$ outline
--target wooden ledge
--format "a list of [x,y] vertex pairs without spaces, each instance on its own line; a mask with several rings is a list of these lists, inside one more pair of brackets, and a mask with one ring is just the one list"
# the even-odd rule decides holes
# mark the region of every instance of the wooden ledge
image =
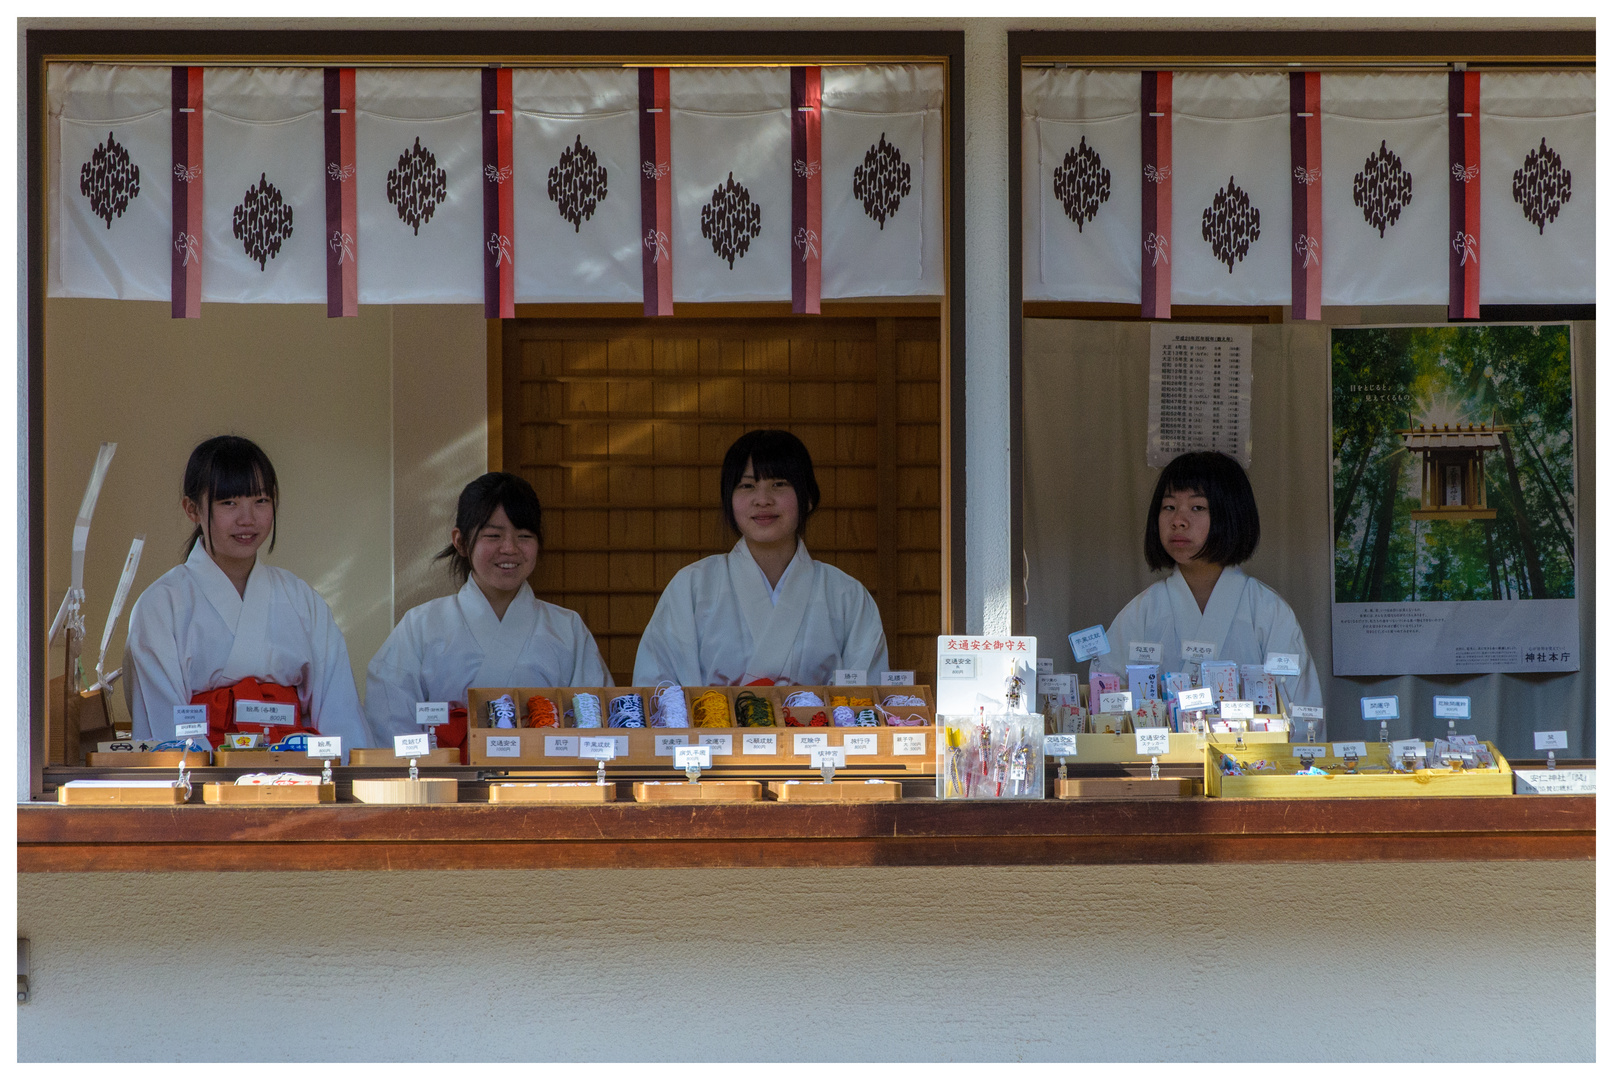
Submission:
[[1367,861],[1591,860],[1595,854],[1595,798],[1513,796],[1488,798],[1311,800],[1199,799],[1163,802],[944,803],[923,799],[851,806],[773,803],[717,806],[505,806],[474,803],[418,807],[347,804],[303,808],[19,806],[18,865],[19,872],[119,871],[523,869],[582,867],[659,867],[1040,865]]

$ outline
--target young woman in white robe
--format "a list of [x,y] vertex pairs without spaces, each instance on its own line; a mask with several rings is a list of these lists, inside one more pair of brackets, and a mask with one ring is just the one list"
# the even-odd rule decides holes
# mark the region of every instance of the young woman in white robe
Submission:
[[536,566],[541,546],[541,505],[530,483],[513,473],[488,473],[468,485],[460,496],[450,544],[441,554],[462,586],[455,595],[435,599],[408,611],[368,666],[365,710],[374,734],[385,745],[393,735],[417,733],[414,705],[421,702],[449,701],[454,719],[437,733],[440,746],[459,746],[463,740],[467,718],[463,710],[469,687],[596,687],[613,685],[592,635],[577,612],[537,599],[527,581]]
[[1273,589],[1238,569],[1254,552],[1260,533],[1258,510],[1246,475],[1237,462],[1223,454],[1203,452],[1180,455],[1161,472],[1145,524],[1144,556],[1152,570],[1173,570],[1169,577],[1150,586],[1124,606],[1107,632],[1112,652],[1093,660],[1091,670],[1124,675],[1134,644],[1156,644],[1162,671],[1197,671],[1198,657],[1262,666],[1269,652],[1298,655],[1300,675],[1277,677],[1284,697],[1294,705],[1321,706],[1322,693],[1318,674],[1292,609]]
[[679,570],[662,594],[640,641],[634,672],[634,685],[650,687],[664,680],[687,686],[759,683],[827,685],[836,669],[865,669],[871,682],[888,668],[887,647],[878,608],[865,586],[838,568],[812,559],[800,534],[820,499],[808,449],[793,434],[778,430],[758,430],[743,435],[728,451],[722,469],[722,506],[727,522],[741,537],[729,553],[709,556]]
[[131,610],[124,666],[124,687],[135,739],[174,739],[176,705],[207,705],[210,743],[220,745],[228,731],[264,731],[263,726],[235,724],[235,701],[272,701],[295,706],[295,723],[266,728],[272,740],[299,731],[342,736],[344,749],[368,744],[369,738],[342,633],[323,598],[305,582],[285,570],[265,565],[257,555],[266,540],[272,550],[279,489],[273,467],[262,450],[245,438],[223,435],[198,445],[186,466],[181,507],[196,527],[182,564],[168,571],[143,592]]

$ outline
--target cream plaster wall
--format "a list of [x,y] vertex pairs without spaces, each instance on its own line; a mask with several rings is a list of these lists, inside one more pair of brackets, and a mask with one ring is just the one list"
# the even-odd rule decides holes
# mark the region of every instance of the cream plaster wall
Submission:
[[17,1010],[20,1060],[1294,1060],[1591,1060],[1594,1056],[1594,866],[1584,863],[812,870],[593,870],[530,872],[24,875],[19,879],[18,932],[31,938],[34,999]]

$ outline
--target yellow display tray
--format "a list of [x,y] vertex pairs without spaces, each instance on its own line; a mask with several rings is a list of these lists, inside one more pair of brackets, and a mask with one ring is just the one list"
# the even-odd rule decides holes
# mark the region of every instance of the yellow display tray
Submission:
[[1368,743],[1366,756],[1358,760],[1357,767],[1374,768],[1372,772],[1345,773],[1346,760],[1331,755],[1315,757],[1313,764],[1328,771],[1324,776],[1294,775],[1304,762],[1284,747],[1280,755],[1264,754],[1258,749],[1232,756],[1243,763],[1264,757],[1277,765],[1277,770],[1240,775],[1224,775],[1221,762],[1229,752],[1224,745],[1207,747],[1205,763],[1205,792],[1211,797],[1282,798],[1385,798],[1512,795],[1513,789],[1512,768],[1492,743],[1485,743],[1497,764],[1492,768],[1457,770],[1442,768],[1397,772],[1390,767],[1388,748],[1383,743]]
[[[1150,762],[1150,757],[1137,754],[1135,735],[1129,732],[1124,734],[1076,734],[1077,755],[1064,759],[1071,764],[1104,764]],[[1159,757],[1160,763],[1185,763],[1202,764],[1207,746],[1235,746],[1239,733],[1216,733],[1206,736],[1190,733],[1170,733],[1169,738],[1169,752]],[[1287,732],[1256,732],[1241,732],[1245,746],[1262,746],[1270,744],[1285,744],[1290,740]]]

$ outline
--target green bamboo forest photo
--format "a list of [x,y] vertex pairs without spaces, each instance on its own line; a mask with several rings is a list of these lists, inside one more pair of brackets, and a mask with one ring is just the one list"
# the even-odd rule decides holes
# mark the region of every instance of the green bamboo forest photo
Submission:
[[1331,338],[1334,566],[1334,598],[1339,603],[1574,598],[1575,594],[1575,489],[1572,358],[1568,324],[1336,328]]

